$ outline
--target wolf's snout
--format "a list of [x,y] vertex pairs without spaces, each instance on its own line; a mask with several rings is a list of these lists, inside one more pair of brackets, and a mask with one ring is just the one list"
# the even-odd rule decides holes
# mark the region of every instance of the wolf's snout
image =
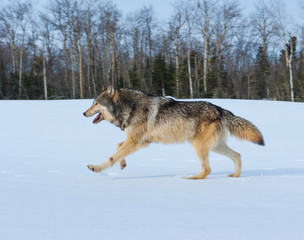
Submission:
[[86,112],[84,112],[83,115],[86,116]]

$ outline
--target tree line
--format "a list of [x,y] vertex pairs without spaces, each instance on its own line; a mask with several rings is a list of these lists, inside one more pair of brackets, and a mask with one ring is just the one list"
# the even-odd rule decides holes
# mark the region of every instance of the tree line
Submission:
[[[4,5],[0,11],[0,99],[64,99],[93,98],[100,92],[103,85],[111,84],[116,87],[125,87],[139,89],[158,95],[169,95],[179,98],[196,98],[200,97],[252,99],[265,99],[295,101],[304,101],[304,27],[290,17],[295,14],[288,12],[282,1],[257,1],[251,14],[245,15],[241,9],[239,0],[180,0],[172,4],[173,12],[166,20],[158,19],[152,6],[145,6],[125,16],[112,1],[102,0],[51,0],[45,9],[35,9],[29,1],[14,0]],[[304,11],[304,0],[298,6]]]

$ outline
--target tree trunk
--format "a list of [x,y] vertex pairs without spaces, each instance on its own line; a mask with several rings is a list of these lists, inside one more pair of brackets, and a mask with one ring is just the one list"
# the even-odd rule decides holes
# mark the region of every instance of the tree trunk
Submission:
[[[121,49],[120,40],[118,43],[118,52],[117,67],[117,81],[120,82],[121,78],[121,71],[122,73],[121,69],[122,71],[121,66]],[[123,85],[122,87],[124,87]]]
[[25,34],[25,30],[23,27],[22,32],[22,42],[20,51],[20,55],[19,70],[19,99],[21,99],[22,91],[22,73],[23,53],[24,42]]
[[45,58],[45,43],[43,38],[43,48],[42,53],[43,57],[42,55],[43,59],[43,78],[44,88],[44,92],[45,100],[49,99],[48,98],[47,87],[46,69]]
[[[89,96],[93,95],[92,94],[90,80],[91,79],[91,75],[93,76],[93,72],[92,74],[91,71],[92,62],[91,57],[91,44],[92,46],[91,40],[89,36],[87,36],[87,81],[89,93]],[[93,77],[92,78],[92,84],[94,80],[93,81]],[[93,87],[94,89],[94,84]]]
[[82,49],[81,42],[80,44],[81,39],[79,39],[79,77],[80,93],[80,98],[83,99],[84,97],[83,81],[83,71],[82,56]]
[[111,70],[111,62],[110,47],[110,34],[111,33],[107,32],[107,40],[106,38],[107,46],[107,84],[108,86],[111,82],[110,80]]
[[194,58],[195,62],[194,60],[195,68],[195,83],[197,84],[194,84],[196,89],[196,95],[199,96],[200,90],[200,83],[198,69],[198,65],[197,54],[195,54],[195,60]]
[[193,86],[192,82],[191,69],[191,65],[190,56],[191,50],[189,47],[188,54],[188,68],[189,80],[190,96],[191,100],[193,97]]
[[175,55],[176,74],[175,78],[176,80],[176,94],[177,98],[180,98],[180,88],[179,71],[179,65],[178,48],[178,43],[176,43],[173,39],[172,42],[174,47]]
[[[294,101],[294,97],[293,80],[292,62],[293,54],[293,41],[291,37],[290,40],[290,53],[289,55],[287,44],[285,43],[284,45],[285,55],[286,63],[286,67],[287,67],[289,71],[289,75],[290,91],[290,95],[291,101],[295,102]],[[284,35],[285,42],[286,42],[285,36]]]
[[[267,48],[268,50],[267,39],[266,28],[266,24],[264,24],[263,32],[263,36],[264,52],[264,57],[267,61],[268,63],[268,53],[266,52],[268,52]],[[266,95],[268,100],[270,97],[269,80],[268,73],[266,72],[264,72],[264,77],[266,81]]]
[[289,72],[290,88],[291,101],[294,102],[294,96],[293,81],[293,77],[292,64],[292,60],[294,52],[294,46],[293,39],[294,38],[290,37],[290,55],[288,60]]
[[149,89],[151,89],[153,84],[152,74],[153,70],[152,52],[152,39],[150,25],[147,26],[149,26],[148,29],[148,36],[149,52],[149,56],[148,60],[149,68]]
[[72,73],[72,96],[74,100],[76,97],[76,81],[75,77],[74,60],[74,52],[72,36],[71,29],[70,30],[70,57]]
[[296,101],[294,99],[294,93],[293,82],[293,78],[292,63],[292,59],[291,61],[292,56],[291,54],[289,61],[289,73],[290,77],[289,75],[290,85],[290,90],[291,100],[292,102]]
[[63,45],[64,49],[64,61],[65,65],[64,76],[64,82],[65,86],[64,87],[66,92],[68,88],[68,55],[67,51],[66,42],[67,40],[65,34],[64,36],[64,41]]
[[12,35],[12,43],[9,45],[11,49],[12,61],[13,70],[13,74],[17,73],[16,72],[16,63],[15,48],[15,37],[16,36]]
[[[105,37],[105,32],[103,32],[102,35],[102,44],[101,49],[102,49],[99,55],[98,54],[98,59],[101,65],[102,69],[102,83],[106,85],[110,84],[109,83],[107,77],[107,47],[106,47],[107,45]],[[97,41],[97,39],[95,40]],[[99,43],[95,43],[97,44]]]
[[208,40],[207,36],[205,36],[204,43],[204,56],[203,69],[204,67],[203,72],[203,77],[204,91],[206,94],[207,90],[207,81],[208,65]]
[[94,42],[93,49],[94,55],[93,53],[94,60],[93,58],[94,64],[94,75],[92,80],[93,82],[94,96],[98,95],[97,94],[96,81],[97,78],[98,80],[98,49],[97,40],[95,36],[94,38]]
[[252,75],[249,71],[251,70],[247,69],[247,75],[246,73],[247,77],[247,98],[250,99],[251,99],[251,79]]
[[116,87],[115,82],[115,75],[116,77],[115,70],[115,39],[114,32],[112,32],[112,71],[111,69],[112,75],[112,79],[111,83],[113,87]]

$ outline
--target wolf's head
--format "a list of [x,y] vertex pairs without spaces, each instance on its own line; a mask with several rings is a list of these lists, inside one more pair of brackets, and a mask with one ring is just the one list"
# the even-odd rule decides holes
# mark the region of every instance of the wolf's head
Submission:
[[100,95],[95,98],[93,103],[91,107],[86,111],[82,114],[86,117],[90,117],[96,114],[99,114],[94,118],[93,123],[96,124],[102,121],[102,120],[106,120],[110,122],[114,122],[113,110],[114,106],[113,99],[115,96],[117,90],[115,90],[113,86],[109,86],[107,87],[103,87],[103,91]]

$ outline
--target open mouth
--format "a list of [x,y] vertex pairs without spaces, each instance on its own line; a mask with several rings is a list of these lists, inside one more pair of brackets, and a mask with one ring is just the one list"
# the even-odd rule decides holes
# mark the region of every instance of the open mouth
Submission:
[[103,120],[104,119],[102,115],[101,114],[100,112],[95,118],[94,117],[93,123],[96,124]]

